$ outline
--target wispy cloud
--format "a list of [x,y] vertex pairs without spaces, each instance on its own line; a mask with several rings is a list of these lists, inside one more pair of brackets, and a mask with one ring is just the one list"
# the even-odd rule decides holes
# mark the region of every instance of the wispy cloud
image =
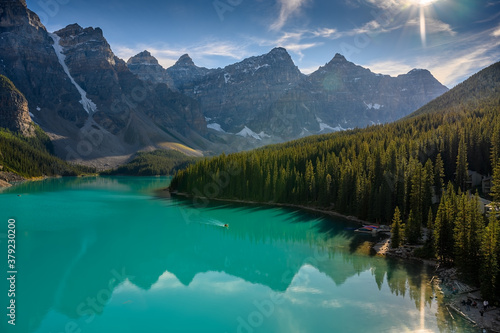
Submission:
[[409,72],[413,67],[404,62],[395,60],[388,60],[384,61],[379,61],[370,63],[366,65],[372,72],[377,73],[388,75],[395,76]]
[[315,65],[317,66],[305,67],[300,67],[300,70],[302,73],[307,75],[312,73],[319,69],[320,66],[319,66]]
[[500,37],[500,24],[491,34],[491,36],[496,37]]
[[230,41],[208,40],[203,43],[186,46],[172,46],[164,43],[144,44],[138,44],[134,46],[112,45],[113,50],[117,56],[126,61],[131,57],[144,50],[148,50],[152,55],[156,57],[159,62],[163,67],[167,68],[173,65],[181,55],[188,53],[193,58],[195,62],[200,62],[202,66],[210,66],[210,57],[224,57],[236,60],[241,60],[253,54],[247,50],[247,45],[241,43],[237,43]]
[[354,36],[359,35],[366,34],[370,36],[376,35],[384,33],[388,33],[392,31],[397,30],[404,26],[401,24],[396,24],[384,25],[380,24],[377,20],[373,20],[364,24],[363,26],[342,32],[339,33],[338,37],[350,36]]
[[406,73],[413,68],[424,68],[429,69],[432,73],[440,82],[451,88],[472,74],[497,61],[500,56],[500,40],[494,40],[490,37],[495,33],[490,30],[477,34],[467,36],[458,40],[453,41],[454,47],[445,49],[447,51],[432,53],[428,56],[420,56],[408,57],[406,61],[396,60],[381,61],[364,64],[373,71],[394,76]]
[[490,7],[498,5],[500,5],[500,1],[488,1],[486,5],[486,7]]
[[280,46],[298,55],[301,60],[304,56],[302,51],[325,44],[322,42],[317,40],[317,37],[325,37],[334,34],[336,30],[328,28],[321,28],[323,29],[311,30],[299,30],[291,32],[284,32],[278,37],[273,39],[269,39],[250,37],[249,39],[259,46],[266,46],[273,47]]
[[316,37],[318,37],[329,38],[334,37],[339,34],[338,33],[337,29],[327,28],[320,28],[314,31],[311,31],[311,34]]
[[[456,35],[456,32],[452,29],[450,25],[439,20],[431,18],[426,18],[425,22],[426,28],[427,33],[436,33],[445,32],[451,35],[452,36]],[[416,19],[412,19],[407,21],[406,26],[412,26],[419,27],[420,25],[420,21]]]
[[278,4],[280,5],[280,12],[278,18],[270,27],[271,30],[281,30],[291,16],[299,14],[303,8],[308,2],[310,0],[278,0]]

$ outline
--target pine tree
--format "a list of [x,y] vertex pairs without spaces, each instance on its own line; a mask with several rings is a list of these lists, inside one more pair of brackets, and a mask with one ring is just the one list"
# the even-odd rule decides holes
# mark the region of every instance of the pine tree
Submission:
[[444,189],[444,179],[445,175],[444,170],[444,164],[441,155],[441,153],[438,153],[434,166],[434,187],[436,196],[440,199],[442,192]]
[[492,299],[495,295],[496,292],[500,269],[499,264],[499,256],[500,248],[499,244],[500,240],[500,229],[497,217],[493,214],[490,214],[489,224],[485,229],[483,234],[480,254],[481,252],[480,284],[481,294],[484,299]]
[[434,237],[434,219],[433,215],[432,208],[429,208],[427,220],[427,237],[425,242],[425,246],[426,252],[430,257],[434,257],[435,256]]
[[437,213],[434,225],[434,241],[436,252],[436,254],[441,261],[449,261],[453,260],[454,238],[453,234],[456,208],[456,196],[452,184],[449,182],[446,192],[442,197]]
[[462,194],[457,200],[457,213],[455,221],[454,233],[455,245],[454,243],[455,258],[455,262],[462,276],[469,281],[476,282],[476,275],[474,273],[479,264],[479,250],[481,239],[481,233],[483,229],[483,218],[479,210],[478,196],[471,198],[466,194]]
[[407,240],[409,244],[417,244],[421,236],[421,224],[413,210],[410,210],[408,221],[406,224],[405,233]]
[[492,196],[494,201],[498,203],[499,201],[500,203],[500,159],[494,166],[492,181],[491,196]]
[[496,123],[495,127],[493,129],[491,139],[491,153],[490,151],[491,157],[491,161],[493,166],[500,162],[500,123]]
[[460,139],[456,164],[455,181],[458,187],[464,192],[467,190],[468,172],[467,152],[467,148],[465,140],[465,133],[461,133]]
[[400,207],[396,207],[394,212],[393,221],[392,219],[391,238],[391,247],[393,248],[397,248],[402,245],[404,236],[404,232],[402,224],[401,215],[399,208]]

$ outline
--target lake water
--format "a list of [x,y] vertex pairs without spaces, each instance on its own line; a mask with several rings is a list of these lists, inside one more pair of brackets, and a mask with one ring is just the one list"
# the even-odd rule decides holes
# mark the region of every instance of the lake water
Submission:
[[370,235],[354,235],[349,222],[284,208],[202,203],[177,199],[158,199],[153,190],[169,185],[169,178],[68,178],[26,183],[0,193],[0,240],[2,276],[7,276],[7,220],[16,220],[16,327],[9,325],[7,314],[9,282],[4,278],[0,285],[1,315],[0,332],[198,332],[287,332],[478,332],[440,305],[443,298],[428,285],[433,271],[421,265],[377,257],[369,254]]

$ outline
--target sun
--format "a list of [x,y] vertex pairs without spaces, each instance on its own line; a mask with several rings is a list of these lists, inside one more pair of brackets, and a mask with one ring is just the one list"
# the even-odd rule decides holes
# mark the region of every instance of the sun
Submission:
[[426,6],[431,4],[437,1],[438,0],[416,0],[419,2],[420,6]]
[[411,5],[423,7],[430,5],[439,0],[410,0]]

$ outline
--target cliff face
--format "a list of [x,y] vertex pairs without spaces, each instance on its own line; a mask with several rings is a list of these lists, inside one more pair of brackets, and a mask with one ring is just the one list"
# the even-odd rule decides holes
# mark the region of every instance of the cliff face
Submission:
[[56,32],[61,51],[64,55],[64,61],[72,77],[85,93],[87,97],[94,105],[89,112],[96,124],[128,144],[134,146],[153,145],[157,142],[172,141],[172,136],[189,138],[193,131],[197,134],[204,134],[206,130],[206,124],[203,116],[196,102],[169,89],[166,84],[159,84],[155,85],[141,80],[129,70],[126,63],[114,55],[100,28],[82,28],[76,23]]
[[11,79],[15,85],[24,95],[28,100],[31,112],[43,123],[45,117],[49,123],[51,119],[59,117],[66,121],[73,123],[80,128],[87,118],[87,114],[78,102],[79,93],[72,84],[66,79],[66,75],[61,67],[52,47],[52,40],[36,14],[27,9],[25,1],[0,1],[0,73]]
[[99,28],[83,28],[75,23],[52,34],[48,33],[35,14],[28,9],[23,1],[0,1],[0,73],[8,77],[25,96],[34,119],[53,139],[56,152],[60,157],[68,159],[93,160],[110,156],[124,156],[143,148],[169,142],[179,142],[198,149],[207,142],[201,136],[207,132],[205,119],[197,102],[168,88],[164,83],[154,84],[142,81],[130,71],[125,62],[115,56]]
[[9,129],[14,132],[19,133],[25,136],[32,136],[36,133],[30,116],[28,108],[28,103],[26,99],[12,83],[9,79],[2,75],[0,75],[0,127]]

